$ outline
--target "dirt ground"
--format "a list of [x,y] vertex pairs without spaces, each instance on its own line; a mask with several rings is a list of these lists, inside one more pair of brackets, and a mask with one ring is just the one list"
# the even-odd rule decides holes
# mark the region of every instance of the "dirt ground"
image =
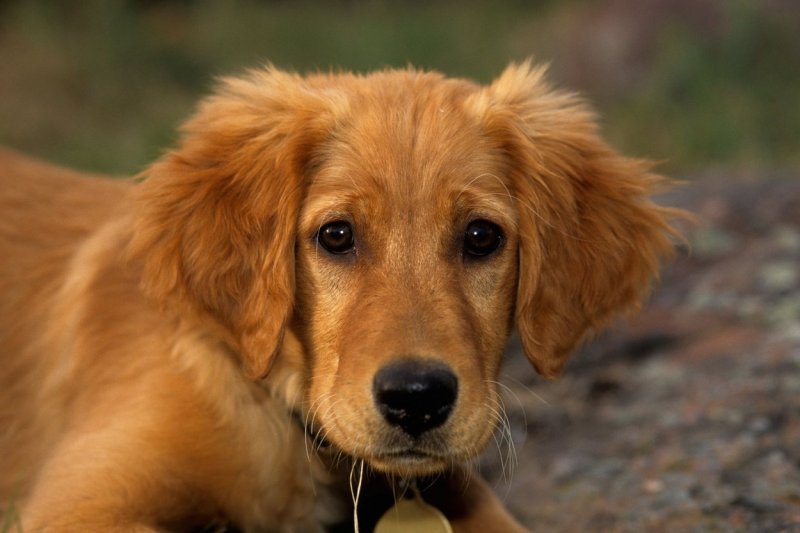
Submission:
[[574,357],[562,380],[548,383],[532,373],[517,347],[513,347],[504,372],[508,393],[505,397],[517,459],[511,477],[502,474],[506,448],[503,442],[485,461],[486,470],[509,507],[535,531],[800,531],[800,174],[733,176],[719,172],[692,178],[663,202],[688,208],[701,217],[699,225],[689,231],[689,244],[664,272],[660,287],[639,319],[599,336]]

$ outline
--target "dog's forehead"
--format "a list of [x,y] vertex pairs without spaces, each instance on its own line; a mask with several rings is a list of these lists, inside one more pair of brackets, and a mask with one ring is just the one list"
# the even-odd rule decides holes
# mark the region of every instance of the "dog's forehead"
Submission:
[[[503,152],[485,132],[478,116],[472,115],[463,102],[474,86],[435,78],[430,81],[422,76],[422,80],[414,78],[401,78],[352,96],[347,114],[339,117],[323,150],[310,190],[317,195],[381,198],[396,211],[405,207],[416,212],[422,207],[436,204],[442,209],[456,202],[464,203],[479,199],[488,204],[502,203],[509,199],[506,174],[507,162]],[[506,196],[505,200],[499,200],[493,196]]]

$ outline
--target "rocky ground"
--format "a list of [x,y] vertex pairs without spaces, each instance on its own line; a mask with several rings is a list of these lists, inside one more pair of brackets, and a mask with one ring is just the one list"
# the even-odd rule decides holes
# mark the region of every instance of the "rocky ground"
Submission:
[[488,454],[486,468],[510,508],[536,531],[800,531],[800,174],[787,173],[756,178],[718,174],[693,178],[664,202],[688,208],[701,217],[699,225],[689,231],[689,245],[663,274],[662,285],[638,320],[601,335],[574,357],[563,378],[551,383],[535,376],[516,347],[505,368],[506,400],[518,460],[510,481],[503,478],[499,453]]

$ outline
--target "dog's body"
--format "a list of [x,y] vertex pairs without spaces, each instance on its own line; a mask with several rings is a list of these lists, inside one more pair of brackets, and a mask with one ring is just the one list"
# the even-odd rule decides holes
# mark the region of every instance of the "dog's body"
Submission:
[[58,169],[0,151],[0,499],[20,512],[24,530],[180,530],[221,520],[244,530],[316,530],[348,519],[353,507],[346,480],[353,466],[366,464],[372,480],[441,475],[425,497],[446,513],[457,530],[509,531],[519,527],[477,478],[465,484],[462,464],[474,457],[491,436],[499,411],[496,380],[503,347],[514,323],[530,359],[542,374],[553,377],[584,334],[639,303],[669,246],[666,212],[645,199],[656,180],[641,163],[617,156],[596,137],[590,115],[571,98],[549,90],[536,70],[513,66],[490,88],[413,71],[388,71],[363,78],[349,75],[300,77],[269,70],[227,82],[188,125],[182,145],[147,170],[140,182],[103,180]]

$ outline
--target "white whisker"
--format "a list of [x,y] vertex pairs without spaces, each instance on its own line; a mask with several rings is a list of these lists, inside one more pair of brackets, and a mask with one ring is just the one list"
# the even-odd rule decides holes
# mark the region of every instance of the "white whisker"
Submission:
[[[318,435],[322,428],[316,431],[314,428],[317,413],[325,401],[326,401],[335,394],[331,392],[321,396],[314,401],[306,413],[303,423],[304,429],[308,435],[313,436],[312,444],[316,443]],[[316,452],[319,448],[309,450],[309,440],[307,437],[304,441],[304,445],[307,458],[310,462],[311,459],[310,452]]]
[[[514,383],[523,389],[528,393],[549,407],[552,406],[549,401],[529,387],[510,375],[503,373],[502,378]],[[522,406],[523,405],[519,399],[518,395],[506,385],[499,381],[490,381],[502,387],[507,391],[514,396],[523,411]]]
[[[500,394],[496,394],[494,397],[490,398],[486,406],[497,424],[497,431],[492,435],[494,439],[498,452],[503,476],[503,481],[508,485],[513,477],[514,470],[518,464],[518,458],[511,428],[511,424],[505,402]],[[519,399],[513,391],[503,384],[493,380],[486,380],[492,384],[497,385],[510,394],[518,403],[522,410],[522,405]]]

